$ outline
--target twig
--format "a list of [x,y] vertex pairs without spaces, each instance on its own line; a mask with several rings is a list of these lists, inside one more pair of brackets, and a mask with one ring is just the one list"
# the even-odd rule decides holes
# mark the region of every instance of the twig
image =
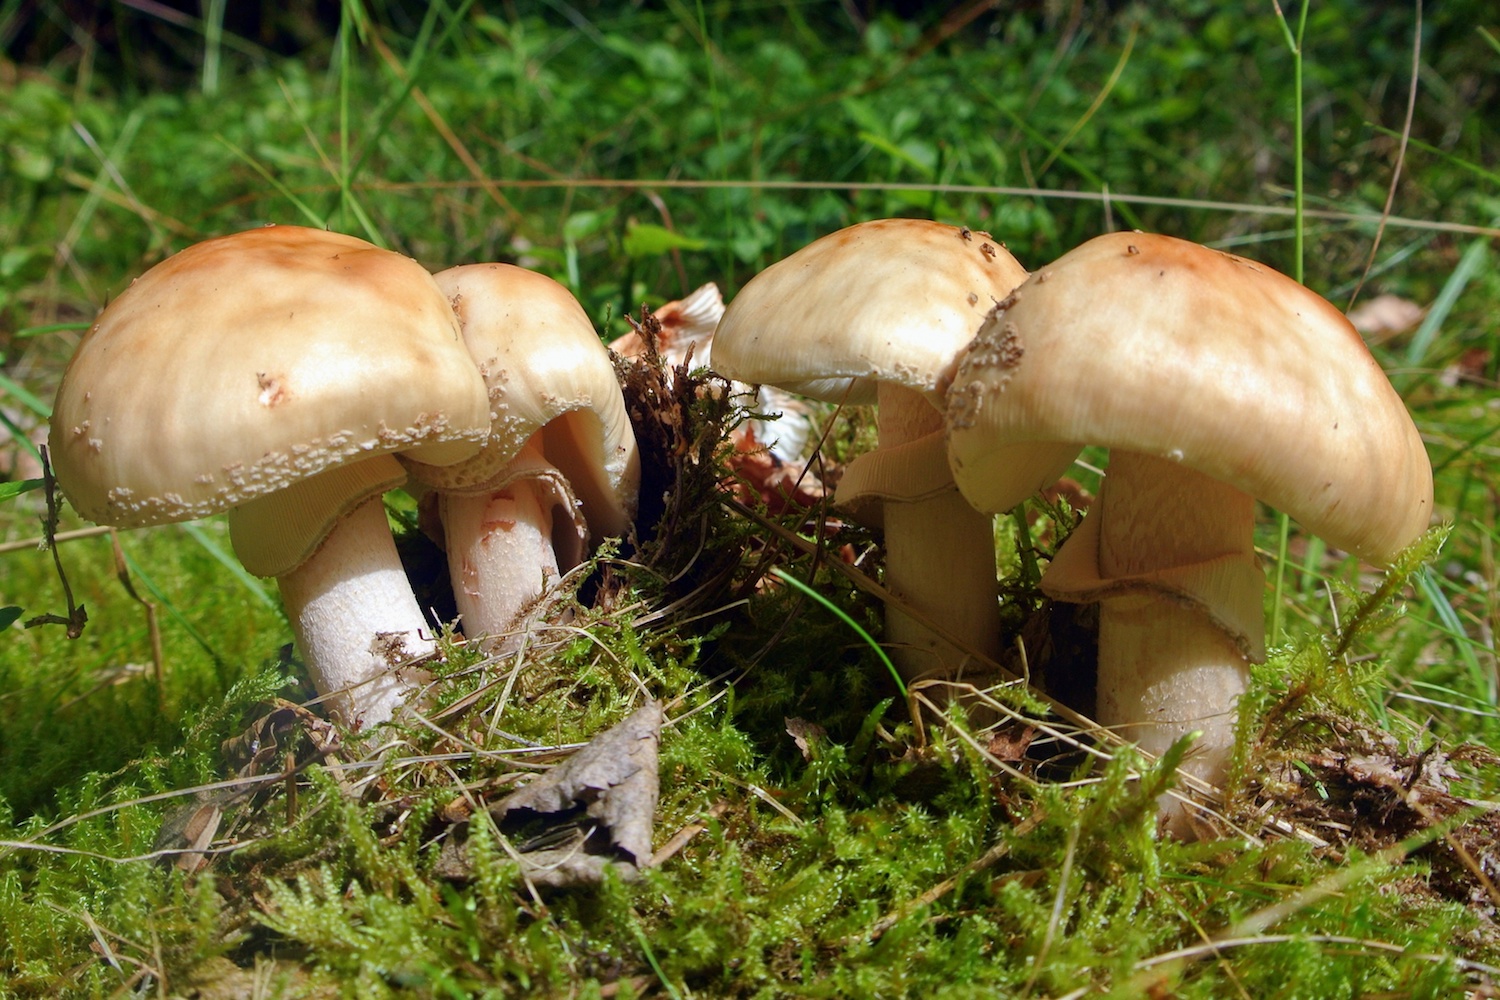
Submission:
[[[1400,842],[1373,853],[1369,856],[1295,892],[1278,902],[1256,910],[1197,945],[1151,956],[1136,963],[1135,970],[1141,974],[1164,964],[1168,969],[1151,976],[1138,976],[1132,984],[1141,993],[1155,994],[1163,981],[1184,964],[1219,956],[1224,949],[1252,944],[1302,940],[1315,940],[1333,943],[1348,943],[1411,954],[1407,949],[1389,943],[1329,935],[1267,934],[1263,932],[1284,920],[1342,892],[1350,886],[1403,861],[1415,850],[1441,837],[1446,838],[1450,830],[1472,818],[1459,815],[1440,825],[1426,828]],[[1498,970],[1451,956],[1413,955],[1427,960],[1460,962],[1466,968],[1492,973]]]
[[25,628],[29,629],[44,624],[64,624],[68,639],[76,639],[80,637],[87,621],[87,613],[84,607],[75,603],[71,587],[64,571],[54,537],[60,510],[57,494],[56,480],[52,472],[48,446],[40,445],[39,451],[43,468],[47,510],[42,519],[45,541],[52,552],[55,568],[63,590],[68,609],[67,617],[50,614],[39,615],[25,622]]
[[512,225],[519,226],[522,216],[511,201],[502,193],[498,184],[487,175],[477,160],[420,88],[411,83],[406,69],[379,35],[372,35],[372,44],[397,80],[408,87],[411,98],[423,112],[431,124],[473,177],[474,181],[508,218]]
[[31,549],[45,549],[56,543],[97,536],[115,531],[114,527],[97,525],[53,534],[50,538],[45,536],[0,543],[0,554],[4,554]]
[[[647,863],[647,867],[657,867],[672,857],[700,833],[707,829],[707,824],[700,822],[693,822],[684,826],[666,842],[654,852]],[[707,817],[716,819],[722,816],[728,809],[728,800],[719,800],[708,810]]]
[[[803,181],[753,178],[724,180],[669,178],[622,179],[593,177],[574,178],[375,182],[353,185],[356,190],[407,191],[458,190],[489,186],[514,190],[533,188],[630,189],[646,188],[697,190],[900,192],[1051,199],[1151,206],[1276,217],[1295,217],[1297,211],[1289,206],[1125,193],[1018,186],[912,182]],[[1500,227],[1327,209],[1305,208],[1302,214],[1304,219],[1360,224],[1500,238]],[[305,193],[320,193],[337,189],[327,185],[311,185],[297,189]],[[257,200],[264,195],[254,194],[235,199],[230,205]]]
[[1483,973],[1492,976],[1500,975],[1500,967],[1489,965],[1457,956],[1417,952],[1391,942],[1342,935],[1281,933],[1216,939],[1212,941],[1152,956],[1137,962],[1135,968],[1140,972],[1170,962],[1199,959],[1226,949],[1249,946],[1293,942],[1351,945],[1399,954],[1426,961],[1442,963],[1450,962],[1466,971]]
[[116,575],[128,595],[144,607],[152,655],[154,673],[157,689],[159,711],[165,711],[164,661],[162,639],[156,605],[142,597],[134,588],[117,532],[111,531],[110,535]]
[[1421,42],[1423,15],[1423,0],[1415,0],[1415,25],[1413,31],[1411,78],[1409,86],[1406,113],[1394,166],[1381,216],[1381,221],[1374,236],[1365,266],[1345,308],[1345,313],[1352,309],[1374,265],[1383,234],[1394,203],[1398,183],[1402,173],[1406,151],[1410,139],[1419,80],[1422,47]]

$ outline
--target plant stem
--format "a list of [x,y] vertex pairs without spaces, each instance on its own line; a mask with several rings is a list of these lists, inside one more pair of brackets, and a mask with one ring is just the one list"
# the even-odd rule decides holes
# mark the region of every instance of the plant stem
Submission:
[[[1293,277],[1301,284],[1305,279],[1304,259],[1305,193],[1304,158],[1303,57],[1306,22],[1311,0],[1304,0],[1300,7],[1295,35],[1291,31],[1278,0],[1272,0],[1286,40],[1293,57],[1294,111],[1294,244]],[[1289,517],[1281,512],[1278,516],[1279,545],[1274,584],[1274,596],[1270,637],[1273,643],[1280,643],[1282,627],[1282,599],[1286,569],[1286,551],[1289,532]]]

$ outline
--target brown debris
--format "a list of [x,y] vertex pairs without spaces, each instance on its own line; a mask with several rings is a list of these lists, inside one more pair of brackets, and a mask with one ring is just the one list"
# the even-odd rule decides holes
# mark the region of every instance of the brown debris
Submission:
[[[734,532],[726,531],[728,517],[721,505],[728,453],[727,434],[739,413],[727,380],[710,372],[691,372],[691,359],[670,367],[657,346],[662,326],[651,311],[643,307],[640,321],[629,319],[644,348],[644,356],[635,359],[616,356],[615,364],[641,456],[641,479],[636,527],[638,547],[632,559],[661,578],[673,581],[673,591],[690,592],[706,585],[702,597],[712,600],[738,566],[742,549],[733,543]],[[624,584],[614,568],[605,566],[597,602],[606,607]]]
[[1452,827],[1413,853],[1431,865],[1430,887],[1445,897],[1465,904],[1493,922],[1500,916],[1500,812],[1452,793],[1451,786],[1462,775],[1455,762],[1496,760],[1492,751],[1465,745],[1446,752],[1437,742],[1419,750],[1403,746],[1391,735],[1355,729],[1343,720],[1336,727],[1344,736],[1336,745],[1269,763],[1271,778],[1261,783],[1261,798],[1274,802],[1281,817],[1311,830],[1338,847],[1353,846],[1369,854],[1389,848],[1420,833],[1450,823]]
[[792,737],[804,760],[811,760],[815,753],[814,748],[818,740],[825,739],[827,735],[825,728],[820,725],[798,717],[788,717],[784,721],[787,734]]
[[[328,759],[340,749],[338,730],[332,724],[299,705],[277,698],[267,713],[254,721],[240,735],[225,741],[221,746],[227,769],[238,779],[250,779],[278,771],[286,771],[289,812],[295,805],[295,779],[301,764]],[[226,818],[232,819],[222,840],[234,841],[234,818],[238,810],[259,793],[276,787],[268,782],[246,780],[244,784],[200,790],[186,803],[166,813],[152,850],[169,852],[163,860],[191,874],[211,863],[212,855],[206,853],[225,825]]]
[[[777,515],[791,508],[813,509],[828,493],[818,476],[812,474],[801,452],[812,426],[809,410],[799,399],[771,387],[754,387],[730,381],[726,389],[742,410],[743,419],[728,431],[733,450],[726,460],[732,476],[726,481],[738,499],[748,504],[764,503],[771,514]],[[725,308],[717,286],[709,282],[684,299],[667,303],[649,314],[656,324],[652,328],[644,320],[609,346],[623,358],[646,361],[654,350],[670,371],[710,364],[714,330]],[[780,415],[776,420],[763,419],[775,413]]]
[[1486,373],[1490,370],[1494,360],[1494,353],[1490,348],[1482,346],[1471,346],[1462,351],[1456,359],[1445,368],[1439,376],[1440,383],[1451,388],[1463,383],[1487,383]]
[[742,425],[732,435],[735,451],[730,461],[734,477],[730,484],[736,498],[750,506],[763,505],[772,517],[796,510],[810,510],[818,506],[827,496],[828,490],[819,478],[802,462],[791,463],[781,460],[767,447],[758,443],[753,429]]
[[1379,344],[1415,329],[1425,316],[1426,310],[1415,303],[1391,294],[1381,294],[1361,302],[1346,315],[1349,320],[1369,344]]
[[[633,878],[651,862],[654,816],[659,794],[657,752],[663,718],[662,706],[653,700],[599,736],[563,762],[487,809],[490,820],[511,842],[528,881],[536,887],[559,888],[598,884],[607,868],[614,867],[623,877]],[[461,881],[474,878],[466,844],[469,820],[456,824],[442,848],[433,872],[440,877]]]
[[1011,723],[992,732],[986,746],[986,752],[997,759],[1009,763],[1024,761],[1028,750],[1038,731],[1035,726],[1023,723]]

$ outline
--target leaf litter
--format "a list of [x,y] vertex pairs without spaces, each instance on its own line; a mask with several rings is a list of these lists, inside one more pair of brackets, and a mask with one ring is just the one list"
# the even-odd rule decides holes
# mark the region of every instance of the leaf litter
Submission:
[[[651,859],[654,816],[659,796],[658,751],[664,712],[659,702],[651,701],[598,736],[566,760],[486,809],[489,819],[510,842],[524,877],[537,888],[564,888],[595,884],[603,880],[605,868],[613,867],[626,880],[635,878]],[[432,869],[436,876],[459,881],[471,880],[475,873],[465,847],[469,825],[480,820],[470,818],[453,826]]]

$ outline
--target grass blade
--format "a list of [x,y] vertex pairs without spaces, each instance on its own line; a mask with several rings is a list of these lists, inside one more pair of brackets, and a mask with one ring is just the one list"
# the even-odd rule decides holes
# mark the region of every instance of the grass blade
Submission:
[[[0,389],[37,415],[43,419],[51,419],[51,409],[50,405],[4,374],[0,372]],[[0,363],[3,363],[3,356],[0,356]]]
[[1488,261],[1488,240],[1478,239],[1471,242],[1464,252],[1409,344],[1405,360],[1408,366],[1419,367],[1424,365],[1429,351],[1442,325],[1460,296],[1473,278],[1484,268]]
[[772,574],[822,606],[847,625],[874,651],[893,679],[903,698],[908,699],[907,689],[898,671],[882,647],[864,628],[845,612],[798,578],[793,576],[780,567],[772,569]]
[[206,637],[200,632],[165,593],[155,581],[139,564],[122,545],[121,552],[132,574],[139,579],[156,600],[208,655],[216,665],[223,665],[223,659]]
[[180,526],[183,531],[191,537],[217,561],[221,564],[263,605],[274,610],[279,609],[280,605],[269,593],[261,580],[248,572],[234,555],[227,551],[198,524],[191,522],[184,522]]
[[1473,643],[1431,567],[1423,565],[1415,576],[1418,588],[1431,605],[1442,626],[1449,634],[1465,666],[1476,680],[1484,680],[1481,689],[1489,691],[1492,700],[1494,696],[1492,679],[1487,676],[1472,648]]

